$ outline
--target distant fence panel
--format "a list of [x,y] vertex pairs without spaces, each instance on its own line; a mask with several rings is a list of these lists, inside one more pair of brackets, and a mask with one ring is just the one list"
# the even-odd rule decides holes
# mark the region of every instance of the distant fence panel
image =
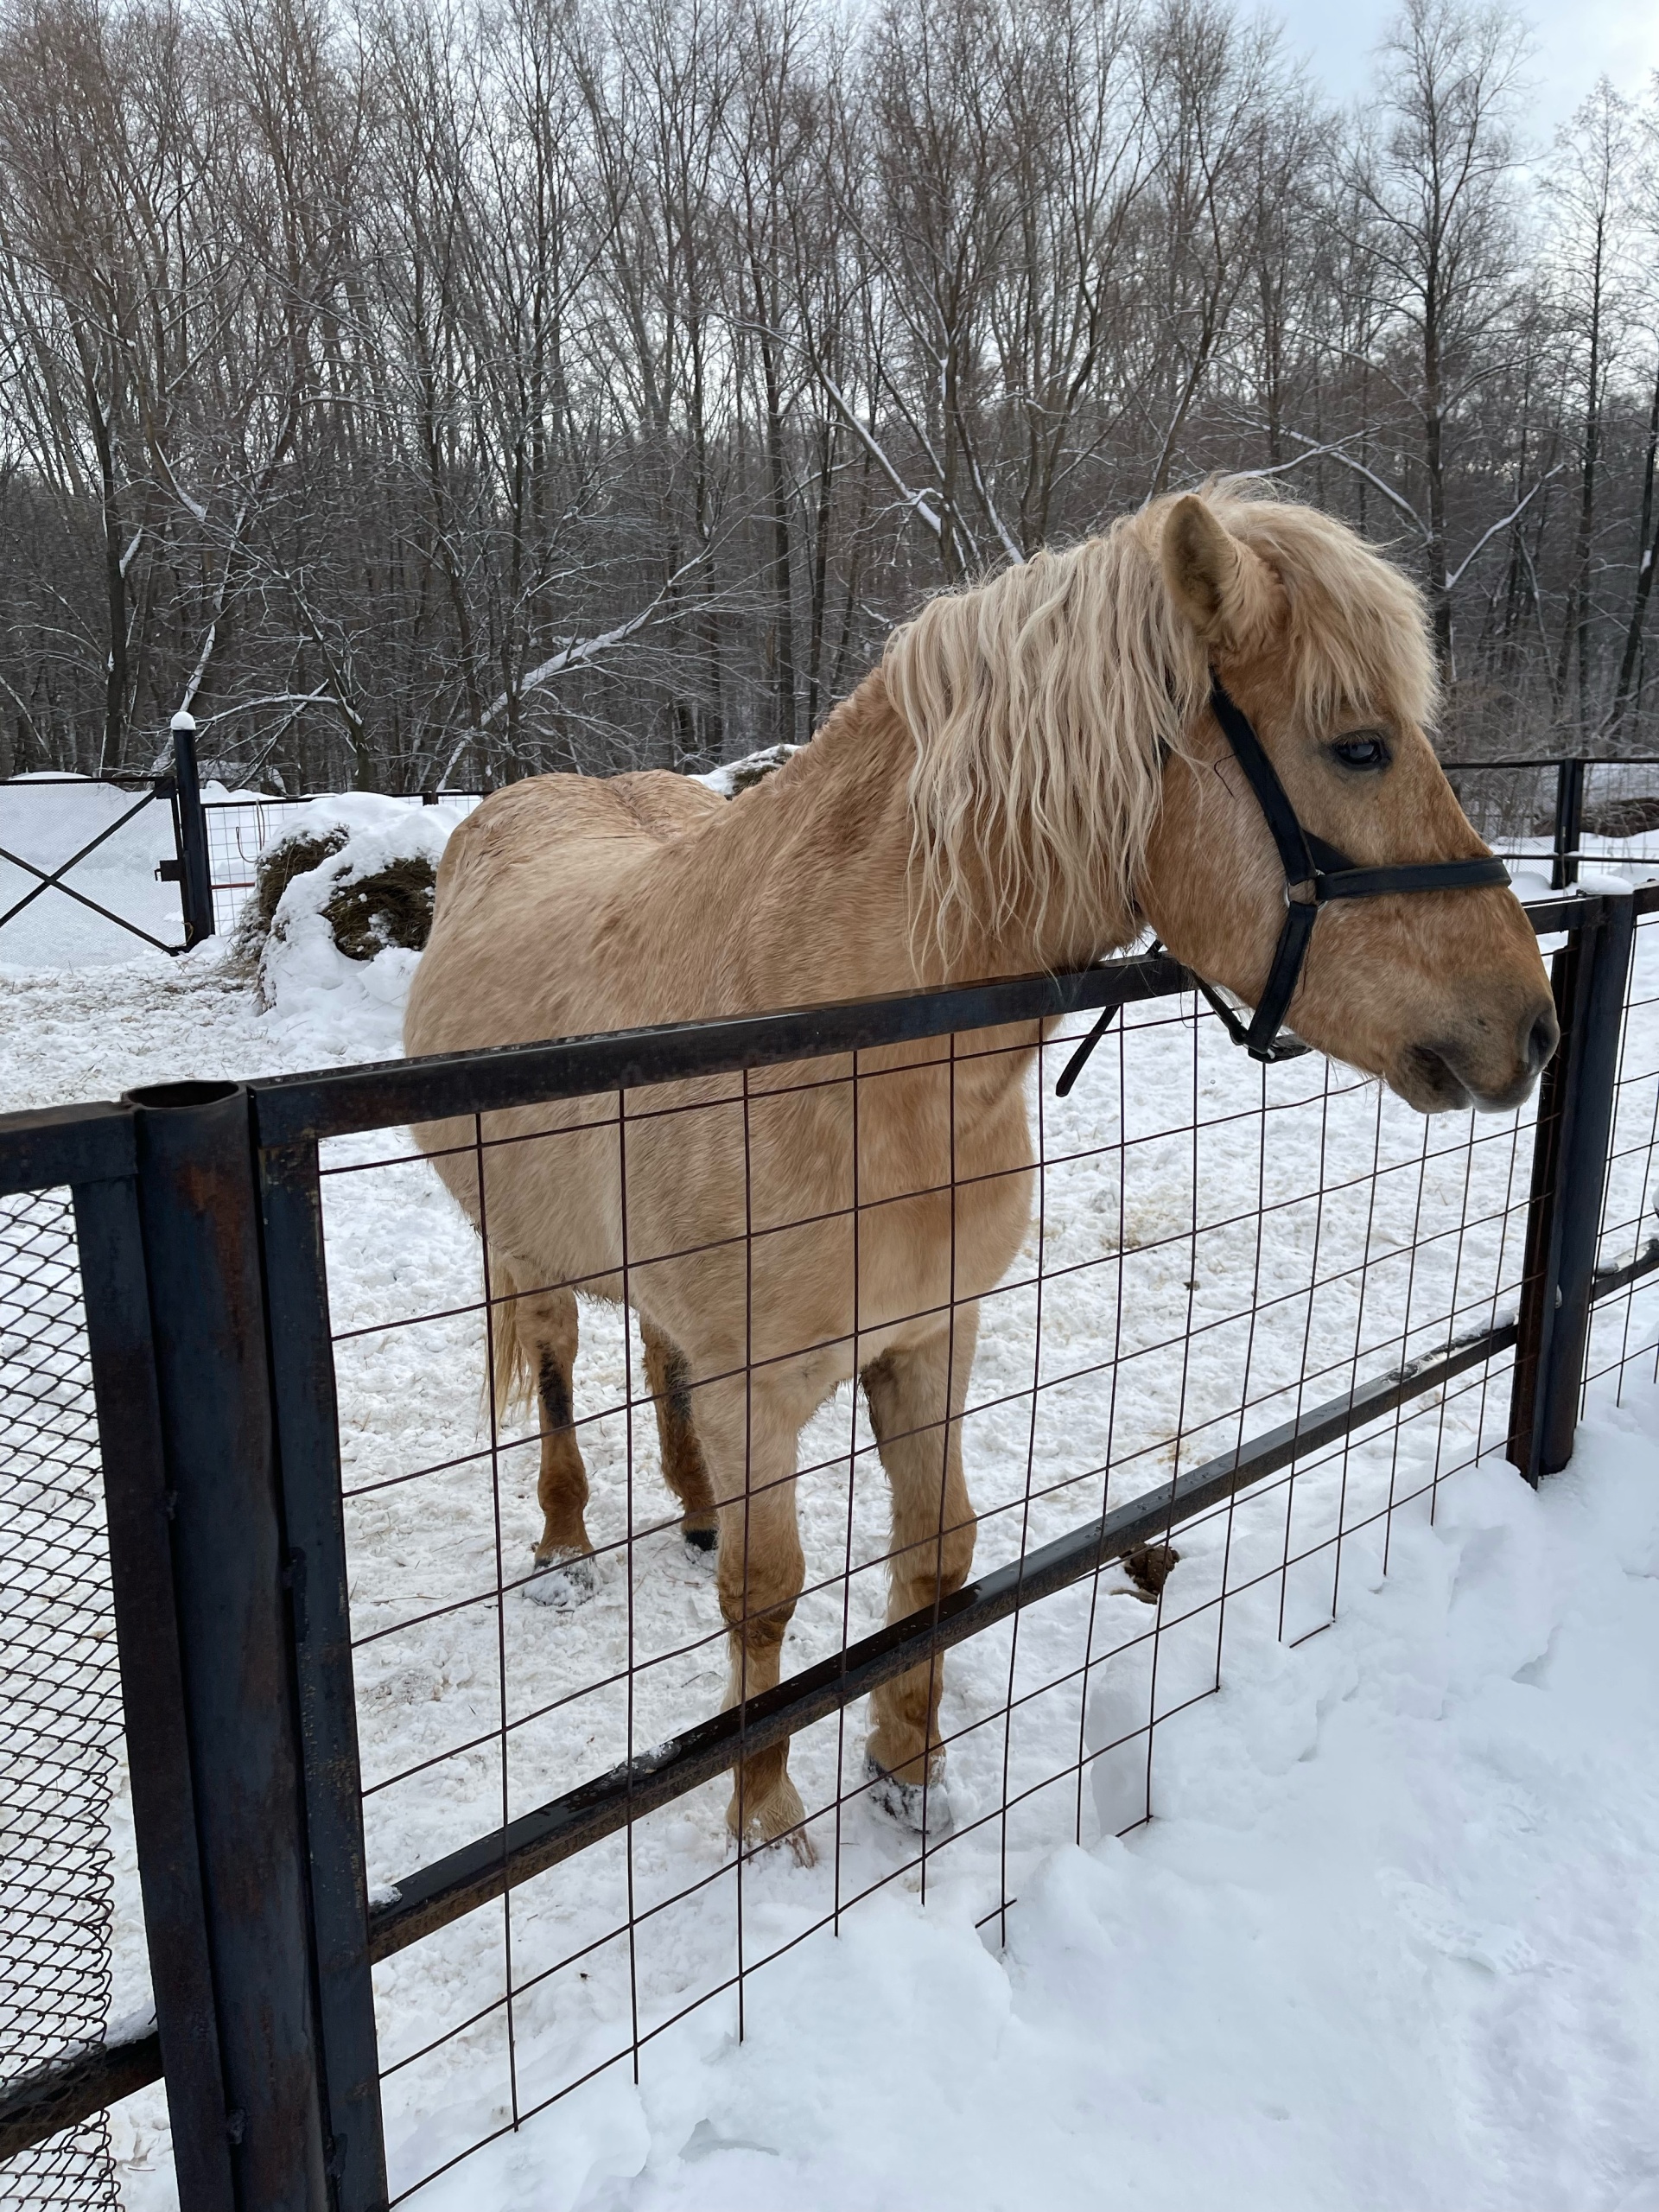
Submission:
[[[257,859],[263,851],[303,814],[316,796],[340,796],[326,794],[294,798],[249,795],[204,800],[202,809],[217,929],[223,934],[235,930],[256,887]],[[478,803],[478,795],[445,792],[441,796],[443,805],[465,811]],[[404,795],[404,803],[417,807],[427,802],[419,795]]]
[[1460,802],[1478,833],[1496,849],[1512,861],[1540,867],[1558,886],[1574,882],[1580,865],[1649,868],[1659,861],[1659,758],[1638,756],[1614,760],[1568,757],[1533,761],[1518,760],[1446,764]]
[[[109,1267],[90,1274],[135,1792],[161,2030],[143,2049],[58,2063],[83,2112],[166,2067],[184,2212],[242,2202],[367,2212],[408,2198],[612,2067],[636,2074],[708,2019],[741,2030],[755,1975],[892,1885],[951,1884],[995,1929],[1043,1852],[1128,1828],[1158,1811],[1161,1751],[1218,1688],[1239,1639],[1298,1641],[1326,1627],[1463,1468],[1502,1448],[1530,1476],[1560,1462],[1586,1376],[1649,1373],[1659,1350],[1659,1243],[1651,1217],[1659,1114],[1659,888],[1555,898],[1529,910],[1554,961],[1566,1041],[1535,1114],[1421,1120],[1319,1056],[1247,1067],[1167,957],[920,995],[258,1083],[160,1087],[126,1105],[0,1123],[0,1188],[74,1184],[84,1224],[124,1222],[125,1320],[111,1319]],[[728,1621],[663,1477],[696,1427],[698,1389],[735,1389],[749,1422],[791,1360],[860,1365],[859,1250],[893,1205],[943,1205],[956,1231],[985,1187],[959,1163],[923,1191],[868,1187],[859,1166],[828,1196],[766,1171],[754,1132],[806,1108],[855,1133],[895,1079],[956,1096],[1032,1044],[1033,1022],[1122,1008],[1077,1090],[1054,1096],[1073,1037],[1050,1037],[1031,1076],[1032,1228],[1001,1279],[971,1300],[954,1270],[925,1311],[881,1316],[951,1346],[939,1397],[897,1405],[882,1362],[824,1394],[787,1463],[741,1465],[746,1514],[785,1487],[798,1501],[804,1572],[780,1680],[722,1711]],[[630,1285],[718,1246],[747,1284],[742,1355],[729,1374],[674,1375],[616,1307],[585,1302],[573,1395],[501,1420],[480,1407],[494,1323],[594,1286],[507,1279],[435,1180],[407,1126],[458,1117],[461,1155],[491,1179],[534,1159],[561,1189],[680,1155],[704,1116],[721,1121],[743,1192],[740,1229],[680,1253],[627,1228],[617,1262]],[[855,1288],[849,1335],[766,1342],[764,1243],[831,1227]],[[791,1871],[725,1832],[733,1769],[787,1741],[814,1863]],[[589,1602],[550,1611],[531,1557],[545,1463],[586,1461]],[[865,1766],[865,1699],[878,1719],[943,1667],[942,1771],[906,1796]],[[935,1470],[928,1526],[893,1517],[894,1486],[961,1442],[977,1535],[972,1566],[939,1586],[925,1559],[965,1552]]]
[[0,782],[0,961],[60,965],[65,960],[133,957],[137,943],[172,954],[194,940],[180,925],[179,897],[181,836],[176,788],[168,776],[138,783],[75,777],[30,776]]
[[217,930],[222,934],[233,931],[255,887],[255,868],[259,854],[303,808],[307,800],[238,797],[202,802]]

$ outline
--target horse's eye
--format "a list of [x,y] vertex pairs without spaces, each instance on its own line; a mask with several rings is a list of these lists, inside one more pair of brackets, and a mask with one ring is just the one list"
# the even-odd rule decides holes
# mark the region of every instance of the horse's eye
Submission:
[[1351,768],[1376,770],[1387,767],[1390,757],[1386,741],[1380,733],[1361,732],[1336,741],[1332,748],[1335,757]]

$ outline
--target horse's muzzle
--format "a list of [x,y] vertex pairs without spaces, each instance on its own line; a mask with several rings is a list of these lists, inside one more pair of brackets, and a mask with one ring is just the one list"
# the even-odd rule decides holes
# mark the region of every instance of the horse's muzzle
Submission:
[[[1477,1019],[1466,1033],[1407,1047],[1389,1077],[1390,1087],[1416,1110],[1427,1114],[1463,1110],[1510,1111],[1522,1104],[1558,1045],[1560,1033],[1553,1003],[1529,994],[1518,1021],[1511,1027]],[[1502,1050],[1494,1050],[1502,1027],[1510,1029]]]

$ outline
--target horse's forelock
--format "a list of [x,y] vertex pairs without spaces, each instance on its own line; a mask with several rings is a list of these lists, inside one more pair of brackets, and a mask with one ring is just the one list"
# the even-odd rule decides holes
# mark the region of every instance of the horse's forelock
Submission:
[[1285,586],[1290,611],[1286,645],[1300,714],[1310,727],[1327,728],[1342,709],[1363,706],[1431,728],[1439,709],[1439,686],[1425,600],[1417,585],[1348,525],[1308,505],[1243,489],[1248,480],[1222,480],[1208,492],[1218,519],[1273,568]]
[[[1084,957],[1111,908],[1128,908],[1159,804],[1165,753],[1180,749],[1209,690],[1205,647],[1171,601],[1160,561],[1166,498],[1070,550],[1040,554],[976,587],[935,598],[890,640],[882,665],[889,694],[915,745],[909,792],[918,898],[913,923],[953,963],[976,936],[998,937],[1009,928]],[[1341,707],[1362,702],[1427,726],[1437,704],[1434,668],[1421,593],[1349,528],[1317,511],[1223,479],[1204,491],[1219,522],[1274,569],[1289,601],[1287,645],[1299,710],[1312,725],[1328,726]]]

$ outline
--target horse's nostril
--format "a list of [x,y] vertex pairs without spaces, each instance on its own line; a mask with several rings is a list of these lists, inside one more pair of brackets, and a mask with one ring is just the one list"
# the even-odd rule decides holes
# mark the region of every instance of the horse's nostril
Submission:
[[1540,1014],[1531,1025],[1527,1037],[1526,1057],[1529,1071],[1535,1075],[1545,1065],[1554,1052],[1559,1041],[1559,1026],[1553,1008]]

